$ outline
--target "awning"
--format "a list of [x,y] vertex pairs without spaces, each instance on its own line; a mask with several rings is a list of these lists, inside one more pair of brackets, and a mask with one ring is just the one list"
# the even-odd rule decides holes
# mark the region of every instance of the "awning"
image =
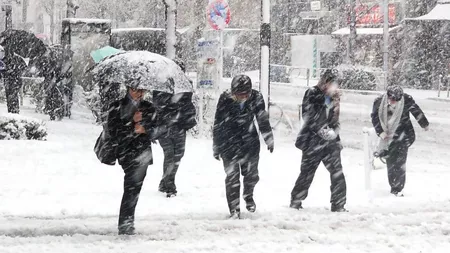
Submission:
[[450,20],[450,0],[440,0],[442,1],[438,1],[437,5],[427,14],[423,16],[415,18],[412,19],[415,20]]
[[[356,28],[357,34],[360,35],[382,35],[383,33],[383,28]],[[346,27],[347,28],[342,28],[332,33],[332,35],[349,35],[350,33],[350,28]],[[394,27],[389,28],[389,32],[396,30],[402,26],[396,26]]]

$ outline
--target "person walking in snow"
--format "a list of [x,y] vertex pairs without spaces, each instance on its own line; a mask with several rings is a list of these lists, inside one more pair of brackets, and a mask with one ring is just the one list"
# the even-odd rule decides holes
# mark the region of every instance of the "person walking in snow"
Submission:
[[339,134],[340,126],[339,118],[340,108],[340,95],[338,89],[338,77],[334,70],[326,70],[320,79],[318,85],[313,87],[306,91],[303,99],[302,110],[302,118],[304,122],[296,141],[296,147],[303,151],[301,167],[301,172],[291,193],[291,200],[290,207],[296,209],[302,209],[302,203],[308,195],[308,191],[312,183],[316,171],[321,162],[330,173],[331,183],[331,212],[345,212],[346,196],[346,182],[341,162],[341,153],[342,147]]
[[175,197],[177,193],[177,189],[175,183],[175,177],[185,152],[186,140],[186,132],[197,124],[195,119],[196,113],[195,107],[192,103],[192,93],[182,93],[174,95],[162,92],[154,92],[154,102],[157,109],[160,122],[167,127],[167,133],[158,138],[159,143],[163,150],[164,154],[163,175],[159,185],[159,191],[165,193],[168,198]]
[[120,208],[118,227],[120,235],[130,235],[134,234],[134,220],[135,210],[148,166],[153,163],[151,141],[157,138],[156,134],[158,123],[156,110],[152,103],[143,100],[144,90],[138,88],[132,85],[127,88],[127,96],[122,99],[111,104],[107,120],[107,130],[113,143],[116,148],[116,156],[125,173],[124,180],[124,191]]
[[3,56],[1,60],[3,61],[4,65],[4,69],[0,72],[3,79],[4,79],[5,91],[7,102],[7,107],[8,113],[12,113],[19,114],[20,110],[19,105],[19,93],[23,83],[21,78],[27,66],[23,58],[17,55],[13,52],[4,51],[3,48],[0,48],[0,56]]
[[261,134],[264,139],[269,151],[272,153],[274,149],[274,139],[269,119],[268,113],[265,108],[265,103],[261,93],[252,89],[252,83],[250,78],[245,75],[239,75],[233,78],[231,85],[231,91],[224,92],[220,97],[217,106],[213,130],[213,150],[214,158],[218,160],[222,159],[224,165],[226,176],[226,194],[231,218],[240,218],[240,174],[243,175],[244,188],[243,197],[246,202],[246,207],[249,212],[256,212],[256,205],[253,196],[254,189],[259,180],[258,169],[260,146],[260,141],[258,131],[254,122],[257,121]]
[[414,128],[410,119],[410,112],[414,116],[419,123],[421,127],[428,131],[429,123],[426,117],[421,109],[410,95],[406,94],[400,86],[394,85],[388,87],[387,92],[374,101],[372,115],[371,113],[372,122],[377,134],[380,138],[379,146],[375,156],[386,159],[388,171],[388,178],[391,189],[391,193],[396,196],[403,196],[402,192],[405,185],[406,175],[406,164],[409,147],[413,144],[416,138]]

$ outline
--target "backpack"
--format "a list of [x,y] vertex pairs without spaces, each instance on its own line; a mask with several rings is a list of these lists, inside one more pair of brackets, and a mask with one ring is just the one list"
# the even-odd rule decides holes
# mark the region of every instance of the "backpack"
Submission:
[[115,165],[117,157],[116,156],[116,149],[117,145],[113,142],[108,132],[106,127],[104,127],[103,130],[97,140],[94,147],[94,151],[97,157],[101,163],[112,166]]

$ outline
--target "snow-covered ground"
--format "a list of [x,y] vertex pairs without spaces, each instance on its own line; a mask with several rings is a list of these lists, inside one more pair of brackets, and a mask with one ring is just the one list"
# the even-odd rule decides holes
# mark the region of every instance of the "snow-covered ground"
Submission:
[[[275,154],[269,154],[264,148],[261,155],[260,172],[261,180],[254,195],[258,206],[257,214],[243,213],[243,220],[228,220],[224,186],[225,175],[221,164],[212,159],[211,140],[188,139],[188,147],[177,177],[179,196],[169,200],[156,191],[162,172],[162,152],[159,146],[154,147],[155,164],[149,168],[137,209],[136,227],[139,234],[132,237],[117,236],[117,217],[122,191],[122,169],[118,166],[112,167],[99,164],[92,148],[101,129],[93,124],[88,112],[76,110],[72,119],[59,122],[47,122],[49,135],[47,142],[29,141],[0,141],[0,252],[56,252],[60,253],[101,252],[258,252],[378,252],[382,253],[399,252],[447,252],[450,245],[450,158],[448,154],[450,143],[450,110],[446,102],[432,101],[418,95],[417,102],[421,105],[431,122],[431,132],[423,132],[416,126],[418,140],[411,150],[408,165],[405,198],[390,197],[386,170],[373,171],[373,191],[365,192],[361,127],[370,126],[369,115],[374,97],[348,93],[343,96],[342,137],[346,148],[343,152],[343,163],[348,185],[348,209],[352,212],[336,214],[329,212],[329,174],[323,167],[319,168],[303,211],[289,210],[290,191],[299,173],[301,154],[293,145],[295,133],[291,136],[277,135]],[[301,102],[302,90],[293,90],[289,92],[273,92],[274,100],[294,105]],[[30,106],[21,109],[24,115],[47,120],[47,116],[36,114]],[[5,105],[0,103],[0,112],[6,112]]]

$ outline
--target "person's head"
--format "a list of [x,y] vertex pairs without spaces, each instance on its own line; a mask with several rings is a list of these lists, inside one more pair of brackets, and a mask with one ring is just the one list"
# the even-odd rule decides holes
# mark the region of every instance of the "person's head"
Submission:
[[138,101],[142,100],[144,96],[146,90],[137,88],[129,87],[128,88],[128,93],[133,100]]
[[339,79],[337,74],[337,70],[327,69],[322,75],[319,81],[318,86],[325,94],[329,96],[333,96],[338,92],[339,86]]
[[246,75],[238,75],[233,78],[231,85],[231,92],[233,96],[234,99],[238,102],[243,102],[247,101],[250,97],[252,90],[252,83],[250,78]]
[[387,88],[387,96],[390,104],[395,104],[400,101],[403,97],[404,93],[402,88],[400,86],[396,85],[392,85]]

